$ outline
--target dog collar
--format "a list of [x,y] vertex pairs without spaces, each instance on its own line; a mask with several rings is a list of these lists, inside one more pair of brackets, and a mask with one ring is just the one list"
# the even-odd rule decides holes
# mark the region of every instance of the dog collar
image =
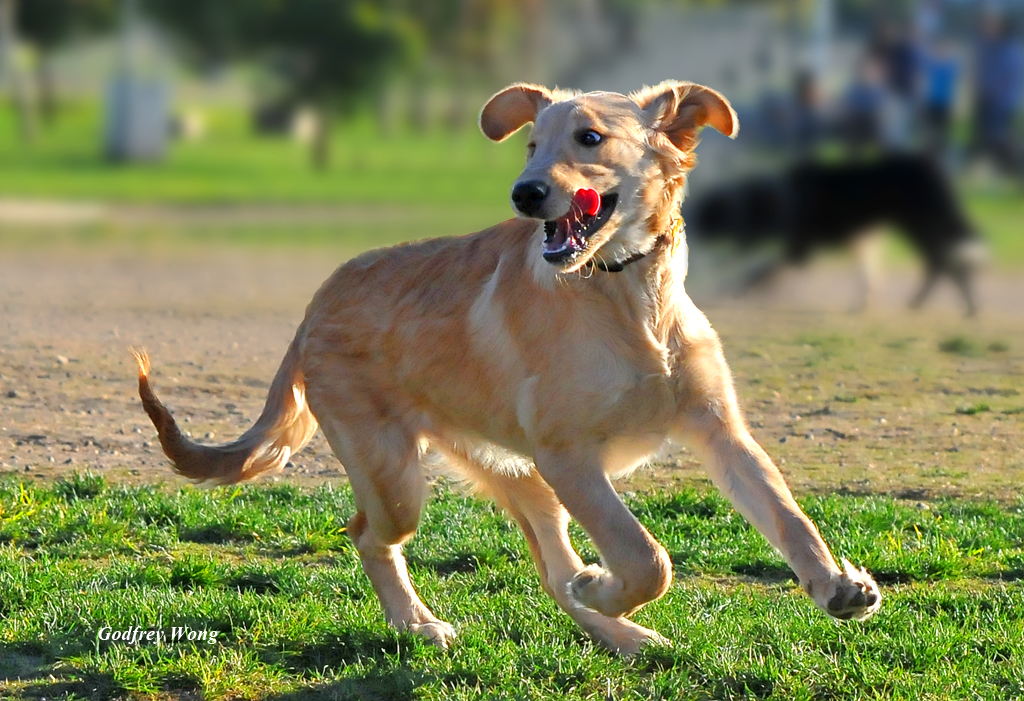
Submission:
[[594,264],[597,268],[605,272],[620,272],[624,270],[625,266],[638,261],[644,258],[659,246],[657,245],[649,251],[642,253],[637,253],[621,261],[617,261],[610,263],[599,261]]
[[636,253],[621,261],[615,261],[608,263],[601,261],[594,262],[593,259],[587,262],[586,267],[596,267],[601,271],[613,273],[622,272],[626,266],[641,260],[660,248],[672,242],[677,237],[682,225],[682,219],[677,219],[672,225],[670,233],[661,235],[656,239],[655,244],[649,251],[641,253]]

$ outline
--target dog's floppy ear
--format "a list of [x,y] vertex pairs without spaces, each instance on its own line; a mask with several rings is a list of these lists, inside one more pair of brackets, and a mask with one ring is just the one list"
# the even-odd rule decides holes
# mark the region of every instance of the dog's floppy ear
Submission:
[[666,134],[675,146],[684,151],[691,151],[697,145],[697,134],[701,127],[708,125],[730,138],[735,138],[740,128],[736,114],[724,96],[712,89],[691,82],[666,81],[656,86],[645,88],[632,96],[648,117],[653,128]]
[[526,124],[534,121],[539,112],[553,102],[551,93],[545,87],[522,83],[515,83],[491,97],[482,109],[479,120],[480,128],[487,137],[495,141],[503,140]]

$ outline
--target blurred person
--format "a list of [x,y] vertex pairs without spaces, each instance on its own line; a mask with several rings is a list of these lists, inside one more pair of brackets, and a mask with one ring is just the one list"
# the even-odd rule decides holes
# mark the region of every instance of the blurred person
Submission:
[[801,157],[812,157],[816,149],[826,132],[822,96],[818,80],[813,71],[804,70],[797,73],[795,84],[794,106],[792,117],[792,137],[797,154]]
[[953,113],[960,70],[959,62],[949,39],[939,39],[933,45],[925,57],[922,96],[922,104],[925,150],[939,160],[944,160],[948,154]]
[[881,67],[884,84],[892,97],[886,105],[884,134],[886,145],[895,148],[905,147],[909,144],[921,82],[924,55],[918,31],[912,27],[903,28],[887,21],[879,24],[869,50]]
[[1019,148],[1014,131],[1014,124],[1024,91],[1024,52],[1008,17],[990,12],[982,17],[980,36],[975,47],[975,105],[972,156],[990,156],[997,166],[1006,173],[1019,174],[1021,163]]
[[914,27],[925,42],[937,37],[945,26],[944,15],[941,0],[921,0],[913,14]]
[[919,86],[923,52],[916,32],[909,30],[900,31],[887,24],[888,28],[879,43],[875,48],[879,59],[883,62],[886,84],[897,96],[908,101],[913,100],[917,93]]
[[841,129],[846,143],[848,154],[852,157],[883,144],[884,138],[886,108],[890,98],[883,79],[883,69],[874,54],[868,54],[861,59],[854,80],[847,89],[841,101],[840,110]]

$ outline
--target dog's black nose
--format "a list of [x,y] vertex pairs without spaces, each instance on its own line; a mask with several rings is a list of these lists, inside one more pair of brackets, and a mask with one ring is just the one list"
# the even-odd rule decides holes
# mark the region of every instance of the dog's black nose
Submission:
[[527,216],[534,216],[539,211],[542,204],[550,192],[550,188],[543,182],[535,180],[517,183],[512,190],[511,199],[517,209]]

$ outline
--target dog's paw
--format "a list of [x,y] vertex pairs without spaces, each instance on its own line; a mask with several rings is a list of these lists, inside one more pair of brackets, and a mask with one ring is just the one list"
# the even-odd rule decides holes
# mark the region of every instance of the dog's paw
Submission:
[[627,619],[609,619],[615,622],[615,626],[594,636],[596,642],[611,652],[626,657],[630,657],[636,655],[645,647],[662,645],[667,646],[671,644],[669,640],[655,631],[638,625]]
[[443,649],[447,649],[456,636],[456,632],[453,626],[446,622],[437,620],[420,623],[412,623],[407,625],[406,630],[413,634],[424,638],[429,642],[439,648]]
[[623,615],[624,611],[620,610],[620,605],[612,601],[623,589],[622,584],[612,573],[597,565],[592,564],[585,567],[576,573],[568,586],[571,598],[584,607],[593,609],[605,615],[613,618]]
[[876,583],[864,568],[856,568],[848,560],[842,559],[843,571],[831,579],[820,598],[815,597],[816,603],[829,615],[842,620],[863,620],[873,615],[880,607],[881,595]]

